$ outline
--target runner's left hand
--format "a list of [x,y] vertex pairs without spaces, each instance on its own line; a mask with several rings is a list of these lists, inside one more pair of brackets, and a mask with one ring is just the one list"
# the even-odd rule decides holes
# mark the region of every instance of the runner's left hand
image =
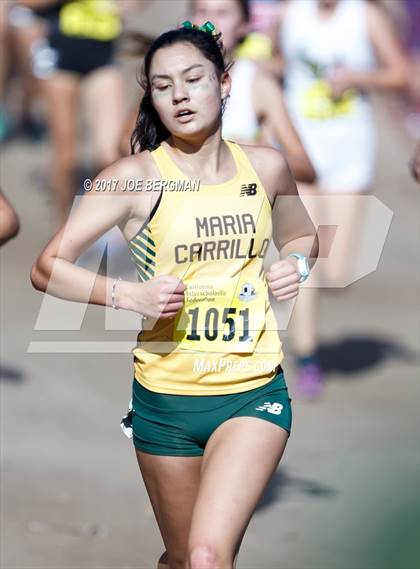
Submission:
[[297,264],[295,258],[285,258],[272,264],[269,270],[266,274],[267,283],[277,301],[287,300],[297,297],[299,290],[299,284],[300,276],[297,269]]

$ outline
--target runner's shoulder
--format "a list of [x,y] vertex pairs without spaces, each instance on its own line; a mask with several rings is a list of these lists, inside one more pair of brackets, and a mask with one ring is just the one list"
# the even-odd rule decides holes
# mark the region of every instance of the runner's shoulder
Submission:
[[144,151],[140,153],[121,158],[104,169],[102,171],[98,176],[98,178],[119,181],[116,191],[119,192],[124,192],[125,182],[128,180],[138,181],[153,178],[160,177],[159,172],[153,159],[149,151]]
[[274,148],[266,146],[252,145],[241,145],[240,146],[245,153],[263,184],[267,189],[273,186],[277,186],[280,178],[288,175],[288,164],[282,152]]

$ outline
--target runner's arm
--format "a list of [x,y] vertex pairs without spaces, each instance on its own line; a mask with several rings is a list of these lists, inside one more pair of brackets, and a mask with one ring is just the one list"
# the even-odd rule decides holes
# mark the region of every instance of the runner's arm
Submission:
[[7,242],[18,234],[20,225],[17,215],[12,206],[0,189],[0,246]]
[[388,17],[383,8],[374,4],[369,2],[366,7],[367,13],[368,32],[380,64],[378,68],[370,72],[356,76],[357,87],[370,89],[391,90],[398,90],[403,89],[407,86],[409,74],[407,58]]
[[249,157],[261,180],[265,189],[272,208],[273,240],[283,259],[291,252],[301,253],[307,257],[310,265],[314,264],[318,254],[318,240],[315,228],[306,209],[301,200],[293,177],[287,162],[282,153],[276,149],[264,147],[247,146],[242,147]]
[[73,209],[66,223],[49,242],[34,264],[31,271],[31,282],[36,289],[67,300],[102,305],[112,305],[110,296],[113,279],[100,275],[74,264],[80,255],[102,235],[129,216],[131,204],[131,196],[126,195],[119,191],[98,192],[94,190],[96,186],[96,180],[107,180],[111,184],[113,180],[119,179],[119,189],[125,169],[124,159],[103,170],[93,182],[93,190],[83,196],[78,207]]
[[409,82],[409,68],[407,59],[389,20],[383,9],[369,1],[366,5],[368,32],[374,49],[376,53],[379,65],[374,69],[365,70],[337,69],[328,80],[334,97],[339,98],[349,89],[353,88],[362,91],[378,90],[383,91],[392,91],[401,90],[407,87]]
[[249,150],[254,158],[253,162],[266,191],[272,208],[273,241],[280,253],[280,259],[272,264],[266,274],[267,282],[274,297],[278,301],[284,301],[293,299],[298,295],[300,284],[300,272],[297,258],[287,256],[293,253],[300,253],[306,257],[311,268],[314,264],[318,255],[318,240],[315,228],[299,196],[296,185],[287,163],[281,152],[270,148],[257,147],[255,151]]
[[[118,180],[116,191],[97,192],[93,190],[81,199],[80,204],[70,216],[64,227],[53,237],[32,267],[31,274],[31,282],[35,288],[57,297],[72,301],[108,306],[112,306],[112,292],[114,288],[115,306],[153,318],[173,318],[183,305],[185,286],[179,279],[171,275],[162,275],[143,282],[118,281],[118,285],[113,287],[114,279],[90,271],[74,264],[80,255],[102,235],[116,225],[122,225],[128,221],[131,211],[133,198],[122,189],[127,178],[145,179],[149,175],[145,172],[143,177],[136,166],[134,170],[125,166],[142,160],[137,156],[122,159],[103,171],[93,182],[92,187],[96,188],[96,179],[103,183],[109,181],[112,189],[114,180]],[[137,193],[135,197],[137,213],[141,208],[143,221],[148,217],[152,205],[150,195]]]
[[273,133],[280,144],[281,144],[294,175],[297,180],[309,183],[314,182],[316,175],[313,167],[298,135],[292,123],[284,102],[283,94],[280,86],[274,78],[262,71],[258,71],[255,84],[255,102],[257,114],[267,124],[269,131]]
[[[316,261],[318,254],[318,239],[316,230],[308,213],[301,200],[294,180],[286,160],[284,160],[279,165],[278,185],[273,205],[272,215],[273,223],[273,241],[280,253],[282,259],[286,258],[291,253],[300,253],[306,257],[311,268]],[[296,258],[291,260],[296,263]]]

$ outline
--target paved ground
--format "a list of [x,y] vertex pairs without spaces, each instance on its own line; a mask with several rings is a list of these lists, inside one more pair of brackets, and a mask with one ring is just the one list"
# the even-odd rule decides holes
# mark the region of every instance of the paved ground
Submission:
[[[414,539],[419,529],[419,428],[418,349],[419,339],[418,300],[418,189],[408,176],[406,163],[412,148],[380,108],[380,158],[374,192],[395,214],[378,270],[338,295],[324,295],[321,322],[324,358],[328,367],[328,384],[324,400],[316,404],[294,403],[294,433],[281,465],[266,492],[244,540],[238,564],[239,569],[414,569],[420,562]],[[131,386],[131,357],[126,354],[55,354],[27,353],[30,341],[114,339],[134,343],[135,332],[103,332],[104,309],[90,306],[81,331],[53,332],[34,329],[43,296],[31,288],[28,275],[32,263],[50,236],[53,228],[48,193],[41,175],[46,161],[46,148],[19,141],[6,146],[1,155],[1,183],[22,218],[22,233],[1,251],[1,401],[2,409],[1,450],[4,470],[1,483],[1,568],[6,569],[94,569],[152,568],[163,547],[130,444],[117,426]],[[293,394],[293,363],[286,360],[286,369]],[[58,306],[56,316],[58,323],[62,314]]]

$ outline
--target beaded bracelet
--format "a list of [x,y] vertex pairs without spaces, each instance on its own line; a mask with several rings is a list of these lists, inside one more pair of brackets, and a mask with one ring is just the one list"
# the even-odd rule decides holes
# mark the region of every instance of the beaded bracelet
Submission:
[[117,282],[121,281],[122,280],[121,277],[118,277],[118,279],[114,279],[112,288],[111,299],[111,305],[113,309],[118,310],[119,310],[119,307],[116,305],[115,300],[115,291]]

